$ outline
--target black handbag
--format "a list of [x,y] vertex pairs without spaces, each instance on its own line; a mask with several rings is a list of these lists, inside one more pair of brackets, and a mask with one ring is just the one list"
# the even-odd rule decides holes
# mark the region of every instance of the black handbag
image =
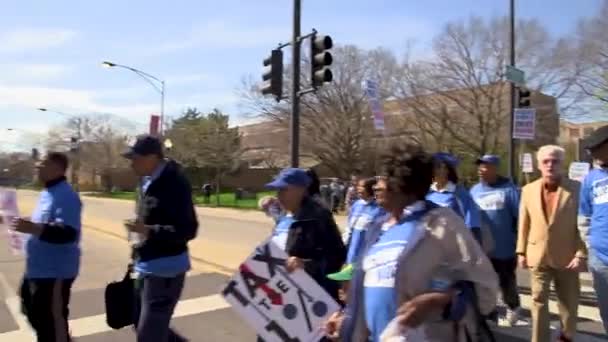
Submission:
[[108,326],[114,329],[120,329],[134,324],[135,292],[135,281],[131,277],[132,265],[129,265],[126,273],[124,277],[121,281],[111,283],[106,286],[105,293],[106,323],[107,321]]

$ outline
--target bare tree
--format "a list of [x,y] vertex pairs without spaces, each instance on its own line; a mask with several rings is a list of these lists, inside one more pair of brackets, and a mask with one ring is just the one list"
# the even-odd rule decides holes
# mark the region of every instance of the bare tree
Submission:
[[594,17],[581,20],[579,23],[576,35],[578,43],[575,50],[579,53],[574,59],[578,64],[581,70],[581,75],[577,84],[584,95],[604,104],[608,104],[608,4],[608,0],[604,0],[603,5]]
[[[506,18],[495,18],[489,21],[473,17],[469,21],[448,23],[433,42],[433,57],[423,61],[416,61],[406,57],[404,62],[397,96],[404,111],[403,126],[418,131],[419,140],[433,149],[449,150],[474,156],[487,152],[497,152],[507,136],[509,94],[504,72],[509,63],[508,22]],[[576,71],[569,67],[569,51],[567,42],[552,39],[543,27],[535,20],[520,20],[517,26],[517,65],[527,72],[528,86],[537,92],[547,92],[558,98],[566,98],[575,82]]]
[[[47,150],[65,150],[70,151],[75,172],[74,182],[79,182],[77,174],[86,173],[91,177],[88,182],[95,185],[97,177],[101,177],[101,182],[105,191],[109,191],[113,188],[112,171],[127,166],[126,162],[120,154],[126,150],[129,132],[135,129],[132,124],[127,121],[109,114],[98,114],[77,116],[70,118],[61,126],[49,131],[47,142]],[[76,139],[77,146],[73,146],[72,139]]]
[[[334,62],[331,68],[334,75],[333,82],[321,88],[315,93],[304,96],[301,101],[301,121],[302,153],[311,155],[340,177],[345,177],[366,167],[367,157],[374,153],[372,140],[377,136],[372,126],[371,113],[362,86],[366,79],[374,79],[381,80],[381,95],[384,99],[391,94],[396,80],[394,76],[399,69],[399,63],[390,51],[383,49],[367,51],[354,46],[343,46],[333,49]],[[250,80],[245,82],[243,96],[245,104],[256,116],[281,123],[287,128],[289,122],[291,101],[287,99],[279,104],[261,96],[258,87]],[[290,76],[288,72],[283,81],[287,85],[285,93],[289,94]],[[304,72],[301,88],[307,88],[309,76]],[[308,59],[303,59],[302,70],[309,70]]]

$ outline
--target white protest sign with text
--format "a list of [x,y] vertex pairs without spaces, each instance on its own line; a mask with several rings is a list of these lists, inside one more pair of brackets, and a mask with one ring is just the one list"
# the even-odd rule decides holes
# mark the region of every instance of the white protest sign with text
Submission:
[[287,254],[272,242],[268,240],[258,246],[251,256],[240,265],[239,269],[222,292],[225,299],[242,318],[249,323],[266,342],[317,342],[324,334],[322,327],[329,316],[340,309],[339,305],[303,270],[297,270],[291,273],[287,272],[284,266]]
[[590,164],[586,162],[572,162],[569,167],[569,178],[573,180],[578,180],[576,181],[582,182],[587,174],[589,173],[590,169]]
[[2,218],[5,226],[4,230],[8,236],[9,244],[13,254],[22,254],[24,249],[25,234],[13,231],[9,226],[13,220],[15,218],[19,217],[19,212],[17,204],[17,195],[15,189],[0,188],[0,215]]
[[534,108],[518,108],[514,110],[513,125],[513,139],[528,140],[535,140],[535,133],[536,111]]

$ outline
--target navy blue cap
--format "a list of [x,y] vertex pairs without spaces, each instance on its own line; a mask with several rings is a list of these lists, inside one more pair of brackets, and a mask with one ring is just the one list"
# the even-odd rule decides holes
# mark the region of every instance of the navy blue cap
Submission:
[[272,182],[268,183],[265,187],[269,189],[273,189],[278,190],[283,189],[289,186],[294,186],[306,188],[310,185],[312,180],[307,174],[305,170],[297,168],[286,168],[279,173]]
[[451,167],[455,168],[458,166],[459,162],[458,158],[455,156],[449,153],[445,152],[438,152],[433,155],[433,158],[446,164]]
[[150,135],[144,135],[137,137],[135,142],[122,156],[128,159],[132,159],[136,156],[141,156],[154,155],[163,156],[163,150],[162,145],[160,141],[157,137]]
[[489,154],[487,154],[481,157],[482,158],[477,159],[476,164],[485,164],[494,165],[498,166],[500,163],[500,159],[498,156]]

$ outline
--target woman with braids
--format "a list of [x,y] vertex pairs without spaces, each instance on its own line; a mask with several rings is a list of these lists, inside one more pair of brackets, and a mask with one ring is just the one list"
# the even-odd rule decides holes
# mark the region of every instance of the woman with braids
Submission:
[[[345,310],[332,316],[325,325],[327,336],[335,340],[353,342],[378,342],[390,335],[404,338],[408,341],[415,341],[412,335],[423,336],[420,340],[434,342],[459,341],[479,341],[480,334],[490,338],[491,334],[481,317],[494,309],[497,290],[496,275],[484,253],[468,231],[462,219],[451,210],[426,201],[425,197],[432,182],[433,159],[417,146],[394,147],[382,157],[380,175],[375,190],[377,202],[391,215],[383,224],[370,229],[364,250],[356,263]],[[389,325],[396,328],[385,331]]]
[[458,165],[458,159],[452,154],[440,152],[433,155],[434,162],[433,175],[433,182],[427,195],[426,199],[442,207],[447,207],[452,209],[465,220],[465,224],[471,231],[478,242],[482,244],[481,223],[480,213],[476,203],[473,200],[469,193],[464,186],[460,185],[456,169]]

